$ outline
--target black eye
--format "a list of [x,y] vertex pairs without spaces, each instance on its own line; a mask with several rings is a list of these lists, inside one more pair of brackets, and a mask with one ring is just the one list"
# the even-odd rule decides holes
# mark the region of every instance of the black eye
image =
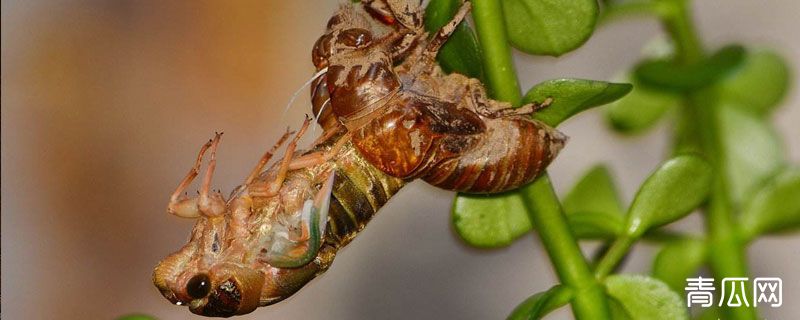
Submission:
[[201,273],[196,275],[189,280],[186,287],[189,296],[194,299],[199,299],[205,297],[209,293],[211,286],[211,282],[209,277],[205,274]]

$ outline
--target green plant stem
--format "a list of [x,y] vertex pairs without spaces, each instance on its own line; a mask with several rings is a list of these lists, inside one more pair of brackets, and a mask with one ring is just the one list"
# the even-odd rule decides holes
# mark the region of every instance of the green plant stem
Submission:
[[497,0],[474,0],[472,13],[483,59],[484,70],[491,96],[497,99],[509,102],[516,106],[520,104],[522,98],[515,69],[513,63],[511,49],[508,44],[501,3]]
[[[745,245],[736,232],[737,228],[733,215],[726,176],[724,151],[717,129],[719,105],[716,92],[712,87],[688,94],[685,98],[685,105],[682,111],[683,130],[677,138],[678,142],[690,140],[685,134],[699,134],[699,142],[693,146],[707,156],[715,170],[715,176],[710,197],[706,210],[706,219],[710,244],[709,264],[719,283],[725,277],[746,277],[748,273],[745,252]],[[690,16],[686,0],[673,0],[675,11],[664,19],[665,25],[676,46],[676,57],[679,62],[686,64],[698,62],[704,55]],[[758,319],[755,308],[724,308],[728,319]]]
[[692,20],[688,12],[688,0],[672,0],[668,3],[671,4],[662,17],[664,26],[673,39],[678,62],[685,64],[691,64],[697,62],[704,57],[703,49]]
[[[603,288],[594,277],[568,224],[547,173],[520,190],[528,214],[539,231],[539,236],[549,255],[560,281],[576,292],[572,302],[572,311],[577,319],[611,319],[611,315]],[[519,105],[522,99],[516,72],[511,57],[511,49],[508,44],[500,0],[473,0],[473,16],[483,59],[484,67],[492,95],[496,99]]]
[[621,236],[623,237],[617,238],[595,268],[595,276],[601,281],[608,275],[613,272],[613,271],[629,251],[636,240],[626,236]]
[[525,205],[532,222],[536,225],[539,236],[550,257],[552,263],[561,282],[574,290],[574,298],[572,302],[572,309],[576,319],[610,319],[610,313],[603,288],[594,277],[567,223],[547,173],[520,190]]
[[[577,319],[610,319],[610,313],[605,294],[603,289],[593,276],[576,240],[568,226],[559,201],[553,189],[548,176],[544,175],[520,190],[529,215],[539,231],[538,233],[550,257],[560,281],[574,290],[575,294],[572,304],[573,313]],[[518,106],[521,102],[521,94],[507,39],[500,0],[473,0],[473,16],[482,54],[489,87],[494,98],[511,103]]]

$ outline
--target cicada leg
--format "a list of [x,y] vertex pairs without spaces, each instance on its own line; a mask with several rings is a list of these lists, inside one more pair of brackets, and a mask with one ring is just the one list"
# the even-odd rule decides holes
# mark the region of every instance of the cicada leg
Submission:
[[419,54],[419,56],[414,58],[418,59],[417,62],[411,71],[412,74],[419,74],[428,72],[437,65],[435,60],[439,51],[444,44],[455,31],[459,23],[463,21],[468,13],[471,9],[471,2],[464,2],[451,20],[445,25],[439,29],[424,49]]
[[245,185],[248,185],[254,181],[258,176],[277,150],[285,141],[289,136],[292,132],[287,129],[287,130],[273,147],[266,152],[259,161],[255,168],[251,172],[245,182]]
[[289,166],[289,170],[294,170],[311,166],[323,163],[333,158],[347,141],[349,141],[349,133],[348,133],[338,139],[338,141],[329,150],[322,152],[315,152],[309,153],[292,160]]
[[296,268],[306,265],[314,259],[319,251],[327,220],[335,173],[331,172],[326,182],[317,194],[314,199],[305,200],[299,220],[300,237],[292,237],[289,233],[281,234],[276,234],[271,246],[265,257],[266,262],[272,266],[280,268]]
[[508,103],[490,99],[487,94],[482,84],[476,79],[469,79],[468,83],[465,87],[468,92],[465,98],[473,110],[482,116],[495,119],[513,116],[528,116],[539,110],[546,108],[553,102],[553,98],[547,98],[540,103],[530,103],[516,108]]
[[298,132],[286,148],[283,159],[281,160],[279,169],[274,179],[266,183],[266,185],[258,185],[251,188],[249,192],[251,196],[258,197],[270,197],[278,194],[290,169],[290,165],[299,140],[308,128],[310,124],[311,118],[306,117],[302,126]]
[[[221,215],[225,211],[225,203],[221,194],[217,192],[211,193],[210,190],[211,179],[216,166],[216,150],[221,138],[222,133],[217,133],[214,139],[207,142],[201,149],[194,165],[175,191],[170,198],[167,210],[170,213],[180,217],[189,218],[194,218],[198,217],[202,214],[209,216]],[[199,197],[189,198],[184,194],[185,190],[198,174],[202,161],[203,156],[208,149],[211,149],[211,158],[201,186]]]
[[396,25],[398,21],[402,27],[413,30],[421,30],[423,26],[421,1],[395,0],[363,0],[365,9],[373,16],[377,18],[382,22],[389,25]]

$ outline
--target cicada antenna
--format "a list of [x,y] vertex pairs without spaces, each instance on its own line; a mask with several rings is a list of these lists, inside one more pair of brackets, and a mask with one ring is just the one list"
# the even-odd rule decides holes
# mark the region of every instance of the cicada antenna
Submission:
[[315,80],[326,73],[328,69],[327,66],[316,73],[307,81],[299,88],[294,92],[283,111],[281,118],[281,123],[283,123],[285,119],[287,113],[302,90],[307,87]]

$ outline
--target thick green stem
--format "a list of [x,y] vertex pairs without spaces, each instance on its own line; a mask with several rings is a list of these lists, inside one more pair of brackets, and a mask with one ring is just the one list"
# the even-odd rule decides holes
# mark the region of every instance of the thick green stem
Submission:
[[482,54],[485,73],[491,95],[497,99],[509,102],[516,106],[520,104],[522,98],[512,58],[511,49],[508,44],[501,3],[497,0],[473,0],[473,17]]
[[593,276],[589,266],[582,253],[576,239],[571,232],[564,215],[547,173],[527,186],[522,188],[520,192],[532,223],[537,226],[537,232],[550,257],[552,263],[561,282],[574,290],[574,298],[572,302],[572,309],[576,319],[610,319],[610,313],[603,288]]
[[[575,294],[572,304],[573,313],[577,319],[610,319],[610,313],[604,291],[592,274],[590,268],[569,228],[558,199],[553,189],[548,176],[546,174],[520,190],[529,215],[539,231],[538,233],[551,259],[561,282],[574,290]],[[500,0],[473,0],[473,15],[490,90],[494,98],[517,105],[521,103],[521,94],[512,60],[511,50],[508,44]]]
[[[748,273],[746,258],[745,245],[736,232],[737,228],[734,217],[728,188],[729,184],[726,178],[725,157],[718,128],[718,114],[720,105],[714,87],[686,94],[677,140],[679,144],[677,150],[696,149],[706,155],[714,167],[715,176],[706,212],[706,221],[710,243],[709,264],[720,285],[723,278],[732,277],[746,277]],[[672,0],[676,10],[666,17],[664,23],[675,43],[677,61],[686,64],[695,63],[701,60],[704,55],[690,16],[685,0]],[[741,320],[758,319],[755,308],[725,308],[726,319],[737,319]],[[687,146],[681,143],[694,140],[699,141]],[[686,135],[697,135],[690,138]]]

